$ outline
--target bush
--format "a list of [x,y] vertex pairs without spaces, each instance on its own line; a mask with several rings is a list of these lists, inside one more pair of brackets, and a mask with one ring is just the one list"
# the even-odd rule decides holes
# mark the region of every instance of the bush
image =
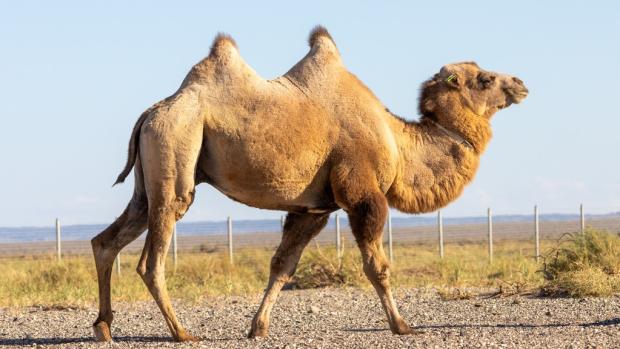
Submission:
[[546,282],[542,288],[543,294],[554,296],[582,297],[589,296],[610,296],[620,291],[620,236],[606,232],[589,229],[582,233],[574,233],[563,236],[556,247],[547,255],[543,272]]

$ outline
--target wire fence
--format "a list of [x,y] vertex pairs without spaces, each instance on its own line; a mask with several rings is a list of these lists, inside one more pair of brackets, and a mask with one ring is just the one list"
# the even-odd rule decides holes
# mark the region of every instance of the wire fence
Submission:
[[[578,220],[540,221],[538,213],[538,206],[534,206],[531,221],[493,222],[492,209],[488,209],[486,223],[454,224],[445,224],[441,210],[437,214],[436,225],[401,227],[393,227],[391,214],[387,218],[384,237],[390,261],[394,262],[393,246],[412,244],[437,244],[437,253],[442,259],[445,253],[444,247],[445,243],[488,243],[488,260],[492,263],[494,243],[510,240],[532,240],[532,256],[540,257],[540,239],[555,239],[568,232],[583,232],[586,226],[615,232],[620,231],[620,216],[590,218],[587,223],[582,205]],[[226,251],[231,263],[234,263],[234,252],[246,248],[276,248],[281,240],[281,231],[271,231],[235,234],[235,224],[232,218],[228,217],[225,223],[225,232],[206,235],[195,235],[195,233],[179,234],[174,226],[171,250],[174,265],[176,266],[180,253],[195,252],[209,253]],[[91,254],[90,242],[82,240],[63,240],[60,220],[56,219],[55,225],[56,241],[9,243],[0,244],[0,256],[27,256],[47,254],[55,254],[59,261],[65,255]],[[316,243],[324,246],[333,245],[340,257],[345,246],[353,245],[355,240],[347,225],[342,224],[340,215],[336,213],[331,224],[315,238]],[[139,238],[124,249],[122,253],[138,253],[144,245],[144,238]],[[117,272],[120,272],[120,255],[117,261]],[[283,216],[279,226],[284,224]]]

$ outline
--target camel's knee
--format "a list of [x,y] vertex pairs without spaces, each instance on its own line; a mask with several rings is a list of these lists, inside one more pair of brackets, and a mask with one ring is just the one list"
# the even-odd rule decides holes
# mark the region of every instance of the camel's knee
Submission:
[[193,201],[194,195],[194,190],[181,195],[177,195],[170,199],[165,200],[159,204],[153,203],[151,208],[149,210],[149,222],[153,222],[154,224],[159,225],[166,223],[170,219],[177,221],[181,219],[188,210]]
[[138,266],[136,270],[139,275],[142,279],[145,284],[149,287],[154,286],[160,283],[161,279],[162,279],[163,273],[158,270],[152,269],[154,268],[144,267]]
[[149,254],[146,259],[141,259],[136,269],[136,271],[146,285],[149,287],[156,285],[160,283],[164,280],[164,271],[163,266],[151,260],[148,260],[152,257]]
[[107,240],[103,232],[91,240],[91,245],[96,264],[97,263],[101,263],[110,260],[111,256],[114,255],[114,251],[111,251],[107,243]]
[[290,281],[290,279],[294,274],[296,267],[296,263],[289,258],[285,258],[281,253],[275,253],[271,260],[270,266],[270,270],[271,276],[276,278],[276,281],[284,282],[285,283]]
[[187,211],[193,202],[195,194],[195,190],[191,190],[181,195],[177,195],[172,206],[175,217],[177,221],[181,219]]
[[148,270],[147,265],[148,254],[143,254],[143,255],[140,259],[136,268],[136,273],[140,276],[142,280],[146,282]]
[[96,257],[98,253],[102,247],[102,240],[101,236],[103,233],[98,234],[98,235],[91,239],[91,246],[94,254],[95,254]]
[[390,274],[389,265],[386,263],[374,263],[365,263],[363,269],[366,275],[370,278],[374,279],[382,284],[389,283]]
[[[120,250],[125,243],[126,237],[126,229],[132,225],[136,224],[141,225],[146,222],[146,215],[147,205],[145,200],[138,198],[134,195],[134,196],[123,213],[111,224],[107,228],[92,239],[91,240],[91,246],[96,258],[101,252],[106,252],[109,250]],[[130,238],[133,239],[133,234],[132,233]]]
[[361,244],[360,247],[362,253],[363,263],[363,269],[365,274],[373,283],[377,283],[384,286],[389,286],[390,270],[390,266],[381,248],[379,248],[376,243],[372,244]]
[[153,280],[154,280],[156,272],[153,267],[148,265],[148,259],[149,257],[148,254],[146,258],[141,258],[136,269],[137,274],[141,277],[144,282],[148,284]]
[[109,241],[113,239],[115,235],[113,230],[116,229],[116,222],[114,222],[102,232],[97,235],[91,239],[91,246],[94,252],[97,252],[101,250],[106,248]]
[[143,263],[140,262],[136,268],[136,272],[144,281],[144,278],[147,272],[146,267]]

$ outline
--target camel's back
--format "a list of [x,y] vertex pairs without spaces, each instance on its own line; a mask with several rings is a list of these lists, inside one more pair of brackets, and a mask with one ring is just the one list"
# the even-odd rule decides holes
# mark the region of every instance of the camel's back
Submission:
[[[391,161],[396,148],[390,140],[391,135],[383,117],[385,109],[372,93],[343,66],[332,39],[318,38],[308,55],[282,77],[268,81],[261,78],[242,60],[234,46],[223,43],[217,58],[203,64],[200,86],[205,118],[203,149],[199,166],[214,186],[237,200],[256,207],[283,209],[294,207],[312,208],[331,205],[333,199],[329,187],[329,173],[335,161],[355,161],[355,156],[362,146],[364,153],[375,152],[370,158],[380,167]],[[389,175],[382,181],[389,182]]]

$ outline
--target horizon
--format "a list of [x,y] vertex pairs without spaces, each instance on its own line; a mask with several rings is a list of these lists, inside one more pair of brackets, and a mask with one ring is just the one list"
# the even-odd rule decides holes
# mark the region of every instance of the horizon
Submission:
[[[553,4],[528,1],[509,7],[500,3],[390,3],[379,6],[368,3],[318,1],[304,10],[302,17],[296,8],[270,2],[243,4],[235,2],[218,4],[217,12],[208,4],[197,2],[169,5],[159,2],[111,2],[92,4],[71,2],[20,2],[3,5],[0,14],[0,42],[4,64],[0,64],[0,92],[5,97],[0,107],[0,146],[4,167],[0,174],[0,227],[44,227],[58,217],[67,225],[110,222],[123,211],[133,192],[133,174],[123,186],[110,187],[125,162],[131,129],[143,110],[174,92],[192,65],[204,57],[218,31],[230,33],[247,63],[266,79],[282,75],[308,52],[306,39],[313,26],[323,24],[335,40],[347,68],[359,77],[391,111],[409,120],[417,120],[418,86],[447,63],[474,59],[482,68],[520,76],[531,91],[525,102],[500,112],[492,121],[494,135],[475,178],[459,198],[443,209],[444,217],[472,217],[492,206],[494,212],[530,211],[538,202],[541,209],[560,214],[578,213],[582,202],[588,215],[620,211],[620,162],[613,160],[613,151],[620,148],[620,115],[613,108],[620,72],[612,68],[620,61],[620,48],[616,42],[620,32],[615,16],[620,10],[620,3],[608,3],[603,6],[574,3]],[[283,212],[257,209],[236,203],[206,184],[197,187],[196,199],[182,222],[218,221],[219,217],[233,216],[243,220],[278,219]],[[392,210],[393,218],[411,216]]]
[[[392,215],[392,220],[411,220],[415,219],[436,220],[437,215],[437,211],[432,213],[413,215],[414,214],[404,215]],[[563,213],[557,212],[543,213],[539,212],[540,221],[553,221],[548,217],[555,216],[564,216],[569,218],[578,217],[580,216],[579,210],[575,213]],[[34,229],[53,228],[55,223],[55,219],[51,224],[47,225],[0,226],[0,229],[26,229],[30,228]],[[202,220],[179,220],[176,224],[218,223],[223,223],[227,222],[227,216],[222,219]],[[503,218],[516,217],[533,217],[534,213],[507,213],[495,214],[495,211],[492,215],[495,220],[499,218],[500,222]],[[444,221],[454,220],[477,219],[487,218],[486,214],[478,215],[454,216],[441,215]],[[58,218],[62,227],[71,226],[71,227],[80,226],[104,226],[112,222],[97,222],[75,223],[64,224],[62,219]],[[233,221],[251,222],[270,221],[279,221],[282,217],[258,218],[245,218],[237,219],[231,215]],[[597,213],[592,214],[585,211],[583,217],[607,217],[620,216],[620,211],[615,212]],[[344,211],[339,210],[330,214],[329,218],[330,222],[335,219],[334,214],[338,213],[340,219],[348,221],[348,217]],[[282,215],[287,215],[284,211]]]

